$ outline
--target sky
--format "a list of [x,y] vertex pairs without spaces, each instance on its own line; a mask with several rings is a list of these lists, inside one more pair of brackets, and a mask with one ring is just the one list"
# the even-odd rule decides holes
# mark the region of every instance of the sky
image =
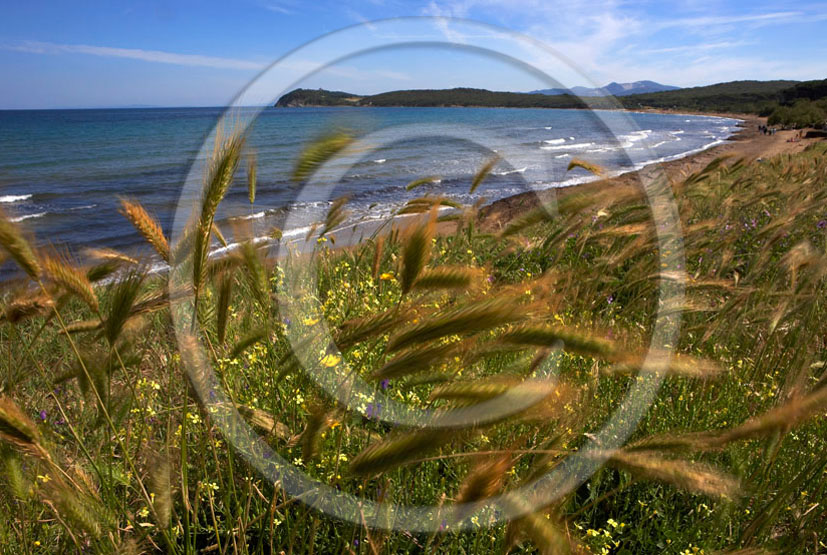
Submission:
[[[561,76],[561,84],[591,86],[648,79],[666,84],[685,87],[742,79],[827,79],[827,2],[681,0],[628,2],[613,0],[435,0],[426,3],[397,0],[329,1],[275,0],[150,0],[127,2],[114,0],[78,2],[31,0],[4,4],[0,24],[0,109],[77,108],[145,106],[225,106],[267,66],[308,42],[344,27],[361,24],[358,35],[337,35],[339,39],[316,42],[315,61],[338,59],[388,31],[385,25],[372,23],[386,18],[420,16],[467,19],[491,26],[473,37],[463,25],[450,19],[426,20],[433,32],[417,29],[407,38],[489,46],[494,52],[502,49],[496,28],[521,34],[548,45],[579,71]],[[351,56],[303,80],[301,68],[313,65],[292,58],[290,84],[368,94],[390,90],[466,86],[509,91],[529,91],[545,85],[516,64],[471,49],[409,46],[402,48],[386,48]],[[508,55],[534,65],[543,65],[542,54],[510,51]]]

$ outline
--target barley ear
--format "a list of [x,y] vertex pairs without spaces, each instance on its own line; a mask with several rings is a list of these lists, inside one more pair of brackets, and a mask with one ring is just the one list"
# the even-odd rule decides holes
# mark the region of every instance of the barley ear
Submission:
[[572,159],[567,167],[567,171],[571,171],[573,169],[578,167],[587,171],[597,176],[602,176],[605,174],[605,170],[599,165],[575,158],[576,159]]
[[339,131],[321,137],[310,143],[302,152],[298,158],[294,166],[291,178],[293,181],[300,182],[309,179],[316,170],[352,143],[353,138],[349,132]]
[[68,292],[78,297],[86,303],[94,313],[99,313],[99,302],[90,282],[84,272],[73,266],[63,259],[56,257],[46,256],[43,261],[46,273],[51,280]]
[[435,218],[430,218],[427,223],[419,226],[414,230],[408,238],[405,244],[402,260],[402,266],[400,274],[400,282],[403,295],[409,292],[422,271],[427,264],[431,253],[431,238],[433,233],[435,222]]
[[251,205],[254,204],[256,192],[257,166],[256,154],[252,152],[248,155],[247,162],[247,175],[248,195],[248,199]]
[[3,247],[26,273],[30,278],[36,281],[40,278],[41,270],[40,264],[29,244],[23,237],[18,227],[10,221],[4,212],[0,210],[0,243]]
[[132,224],[144,238],[155,250],[165,262],[169,262],[170,252],[168,242],[159,223],[151,216],[146,211],[141,204],[136,201],[132,201],[125,199],[121,199],[121,207],[120,211]]
[[246,140],[246,136],[238,132],[233,133],[225,139],[220,131],[216,133],[214,152],[207,169],[193,240],[193,286],[196,302],[201,288],[206,277],[208,256],[215,215],[219,205],[225,196],[233,180]]
[[471,185],[469,189],[469,193],[473,193],[490,173],[500,160],[499,156],[495,155],[488,159],[473,177]]

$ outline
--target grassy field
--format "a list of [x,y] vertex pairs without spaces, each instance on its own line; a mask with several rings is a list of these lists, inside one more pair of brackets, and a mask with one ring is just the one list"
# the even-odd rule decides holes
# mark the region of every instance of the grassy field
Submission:
[[[59,252],[36,252],[7,217],[0,218],[0,243],[28,279],[6,286],[0,326],[0,479],[0,544],[7,553],[102,552],[400,553],[573,552],[616,553],[827,552],[827,418],[827,320],[823,294],[827,260],[827,143],[753,164],[721,159],[681,182],[669,183],[680,218],[681,235],[658,234],[649,203],[637,192],[568,195],[554,211],[532,210],[497,234],[482,233],[474,206],[439,217],[429,196],[410,203],[404,211],[421,214],[419,222],[346,248],[332,249],[346,203],[335,203],[321,229],[317,252],[265,259],[249,240],[225,259],[208,258],[216,209],[244,161],[244,137],[230,136],[219,145],[205,182],[205,195],[180,243],[170,246],[150,214],[126,200],[122,210],[159,255],[177,267],[172,284],[126,254],[96,250],[97,264],[83,268]],[[283,484],[266,480],[250,461],[270,459],[219,431],[220,415],[234,414],[233,405],[274,451],[304,473],[339,492],[387,504],[435,506],[438,524],[432,533],[367,527],[379,514],[344,522],[308,507]],[[600,430],[634,387],[662,380],[652,402],[624,446],[602,445]],[[565,466],[577,456],[600,466],[583,484],[551,483],[559,494],[540,507],[511,492]],[[347,142],[341,136],[312,145],[295,166],[298,182]],[[659,322],[675,323],[681,316],[672,359],[644,359]],[[391,401],[427,417],[427,429],[387,422],[399,416]],[[210,363],[223,393],[200,396],[209,380],[195,363]],[[486,406],[464,425],[435,427]],[[320,386],[318,375],[333,379],[338,400]],[[511,522],[498,522],[499,510],[520,512]],[[437,233],[437,219],[455,222],[449,232]],[[684,299],[662,298],[665,290],[685,292]],[[254,171],[248,170],[251,203],[255,192]],[[505,493],[495,508],[484,500]],[[231,230],[237,242],[246,230]]]

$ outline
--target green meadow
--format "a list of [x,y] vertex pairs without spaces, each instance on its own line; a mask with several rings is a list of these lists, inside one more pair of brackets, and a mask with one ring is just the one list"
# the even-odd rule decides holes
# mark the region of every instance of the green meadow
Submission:
[[[0,327],[0,503],[0,544],[7,553],[691,553],[814,553],[827,551],[827,372],[827,310],[823,297],[827,267],[827,143],[754,163],[722,158],[684,179],[654,184],[676,208],[676,232],[661,230],[656,206],[636,189],[589,188],[563,196],[553,209],[538,205],[493,231],[475,207],[425,195],[405,205],[406,225],[389,224],[353,246],[337,245],[336,233],[347,209],[346,198],[335,203],[313,234],[316,250],[267,257],[243,227],[218,229],[214,216],[229,187],[246,187],[255,202],[255,162],[247,160],[243,135],[219,137],[191,223],[174,245],[143,207],[124,199],[121,210],[155,252],[174,267],[171,276],[149,273],[146,261],[111,250],[94,250],[83,264],[59,248],[35,249],[24,230],[0,216],[1,253],[19,267],[21,279],[4,285]],[[374,513],[343,521],[311,507],[282,483],[268,480],[251,461],[271,457],[238,442],[218,424],[225,415],[241,418],[282,460],[337,492],[389,507],[381,528]],[[637,386],[657,384],[630,436],[615,446],[600,432]],[[579,458],[597,467],[582,483],[554,482],[550,501],[537,505],[516,492]],[[345,135],[332,135],[309,146],[294,167],[298,183],[349,143]],[[429,532],[394,527],[394,505],[435,506],[436,523]],[[426,417],[428,427],[393,423],[390,401]],[[225,236],[241,244],[222,259],[207,255]],[[676,332],[648,358],[664,323]],[[208,367],[222,394],[204,396]],[[488,163],[468,184],[476,188],[492,167]],[[321,388],[319,375],[331,377],[339,388]],[[478,415],[455,425],[441,425],[468,413]],[[518,516],[503,522],[502,510]]]

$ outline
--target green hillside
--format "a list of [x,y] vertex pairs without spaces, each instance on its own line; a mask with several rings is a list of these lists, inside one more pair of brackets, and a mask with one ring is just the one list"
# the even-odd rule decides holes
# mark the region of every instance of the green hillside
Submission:
[[[821,106],[818,100],[827,97],[827,80],[803,82],[777,80],[773,81],[736,81],[706,86],[612,98],[591,97],[588,101],[590,107],[613,108],[619,104],[628,109],[653,108],[708,112],[754,113],[767,116],[776,113],[778,124],[796,125],[796,121],[819,121]],[[365,96],[339,91],[297,89],[285,95],[276,103],[276,107],[331,106],[387,107],[392,106],[415,107],[449,107],[574,108],[585,108],[586,104],[578,96],[505,92],[471,88],[400,90]],[[788,116],[797,101],[813,101],[814,105],[804,104],[796,111],[811,114],[804,119]]]

